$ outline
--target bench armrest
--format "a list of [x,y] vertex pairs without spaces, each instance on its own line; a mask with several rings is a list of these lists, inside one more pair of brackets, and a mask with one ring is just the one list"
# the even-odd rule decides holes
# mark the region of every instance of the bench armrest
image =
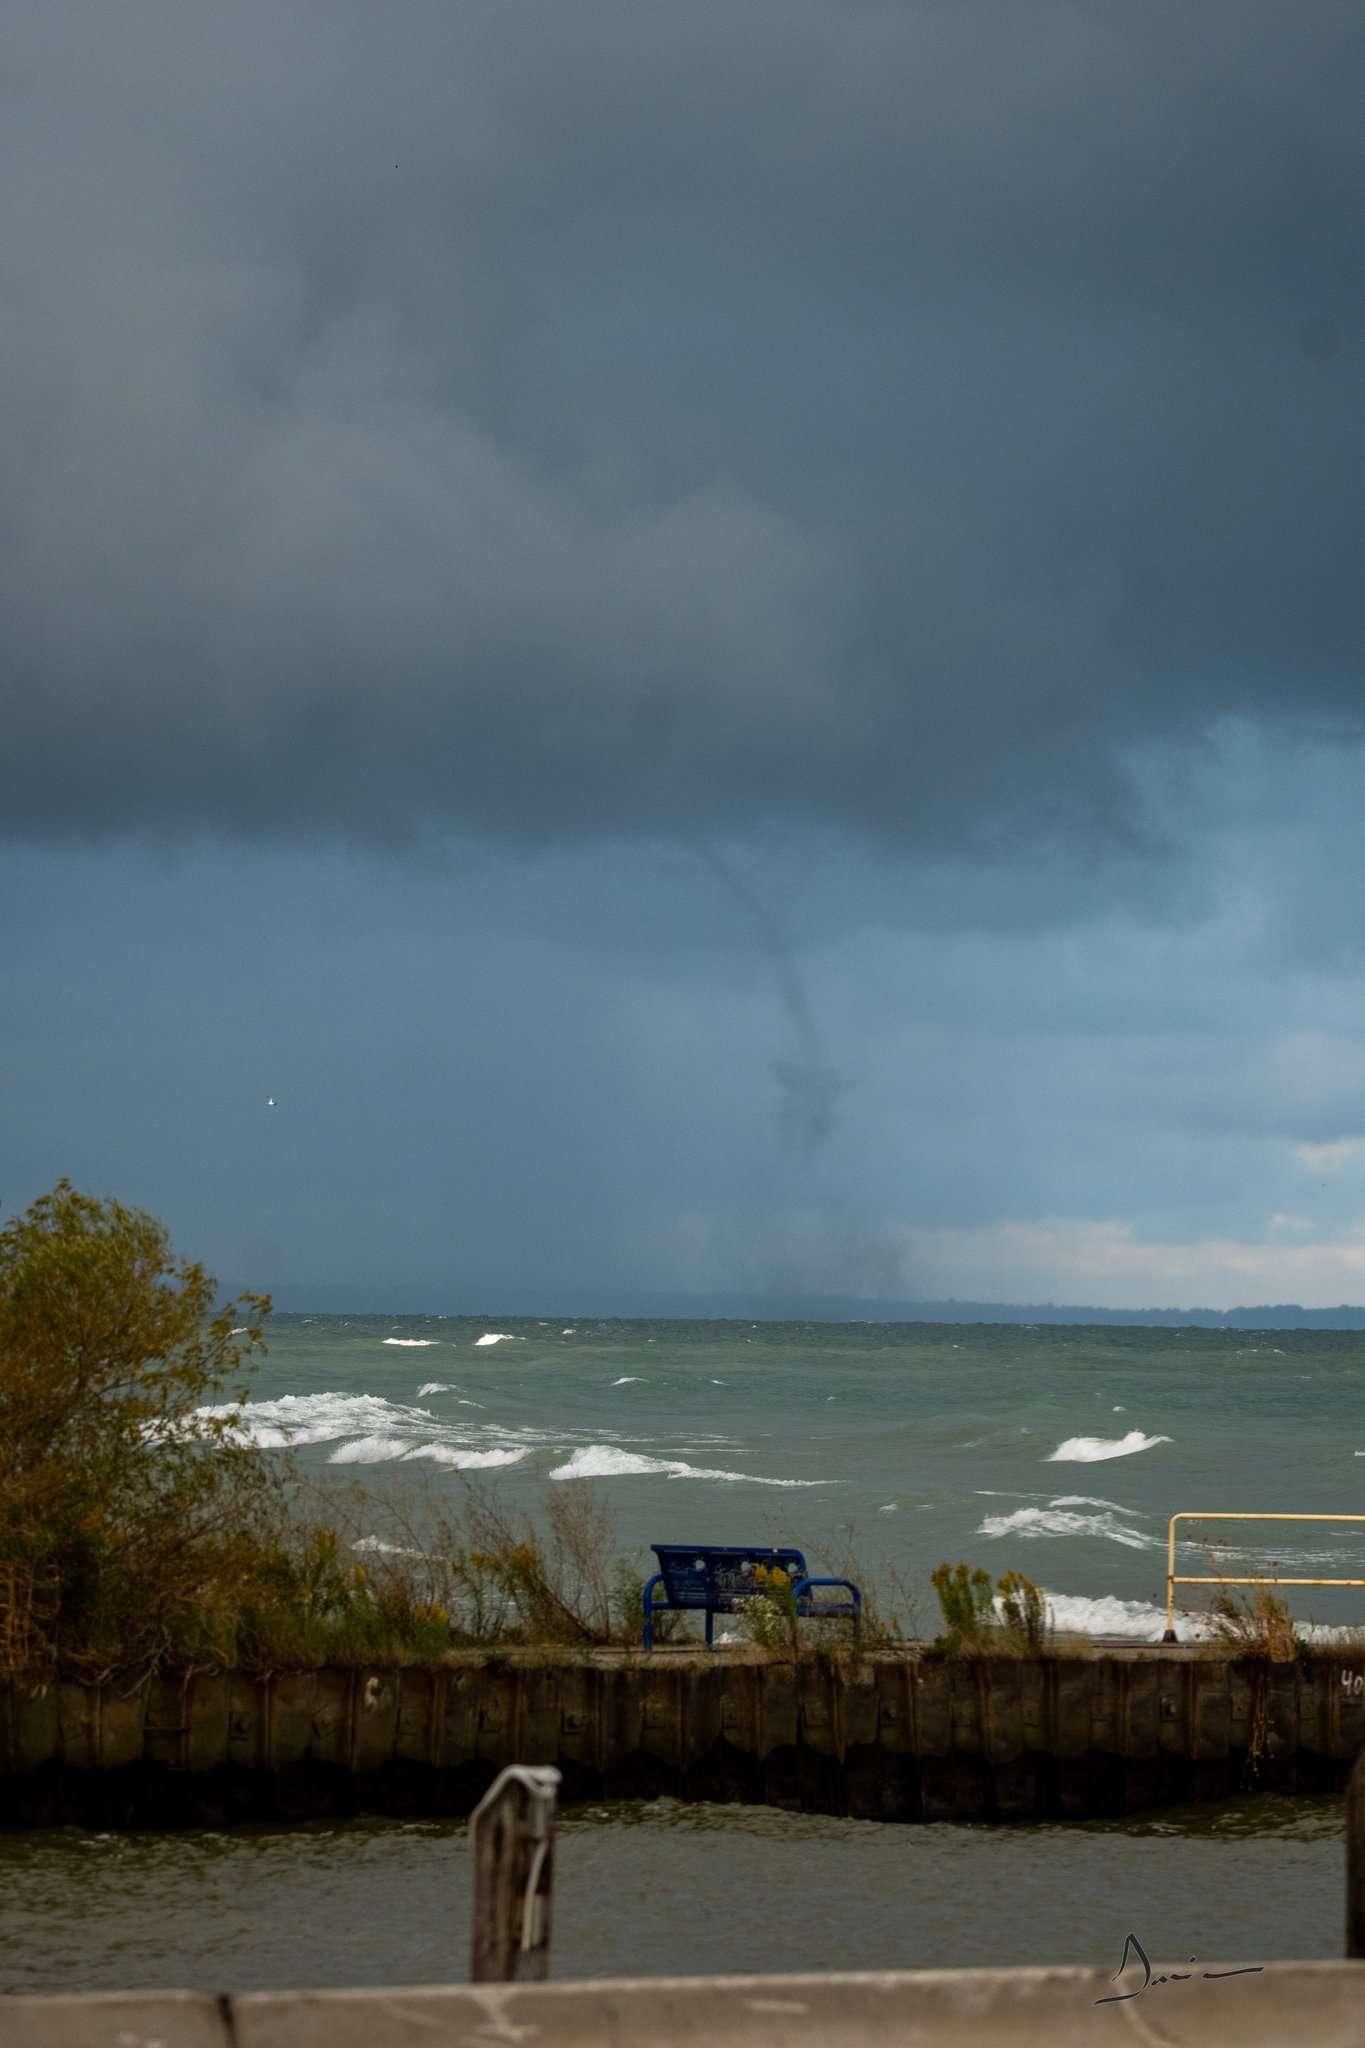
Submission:
[[818,1587],[831,1587],[845,1589],[851,1596],[851,1609],[837,1608],[830,1611],[840,1614],[851,1612],[855,1621],[861,1617],[861,1594],[857,1585],[848,1579],[828,1577],[808,1577],[795,1582],[792,1589],[794,1598],[798,1605],[809,1596],[812,1589]]

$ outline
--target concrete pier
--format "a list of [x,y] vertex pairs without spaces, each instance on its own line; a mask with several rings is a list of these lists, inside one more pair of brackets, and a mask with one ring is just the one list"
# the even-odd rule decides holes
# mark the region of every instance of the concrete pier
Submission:
[[0,1825],[169,1826],[354,1813],[467,1814],[505,1763],[556,1764],[565,1801],[669,1795],[901,1821],[1079,1819],[1257,1790],[1340,1791],[1365,1740],[1365,1671],[1333,1657],[1288,1666],[1219,1658],[1197,1648],[1146,1646],[1091,1655],[941,1661],[899,1652],[795,1665],[732,1652],[556,1652],[453,1656],[437,1668],[161,1675],[137,1687],[11,1682],[0,1688]]
[[1116,1988],[1107,1972],[1073,1968],[638,1980],[245,1995],[215,1999],[182,1994],[0,1999],[0,2037],[8,2048],[426,2048],[469,2043],[539,2044],[542,2048],[761,2048],[1041,2048],[1115,2048],[1115,2044],[1159,2041],[1171,2048],[1199,2048],[1232,2039],[1242,2048],[1360,2048],[1365,2000],[1365,1963],[1279,1964],[1253,1975],[1160,1982],[1176,1965],[1155,1966],[1153,1985],[1127,2003],[1095,2004]]

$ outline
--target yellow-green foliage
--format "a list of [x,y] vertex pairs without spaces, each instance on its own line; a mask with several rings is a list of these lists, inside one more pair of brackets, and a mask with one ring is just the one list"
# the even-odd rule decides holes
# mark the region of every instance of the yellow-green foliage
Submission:
[[259,1352],[268,1299],[250,1296],[218,1308],[214,1283],[199,1264],[174,1257],[164,1228],[144,1213],[81,1195],[64,1182],[0,1232],[0,1666],[154,1664],[174,1648],[196,1652],[224,1605],[234,1606],[276,1541],[280,1474],[245,1442],[232,1405]]
[[993,1621],[993,1590],[990,1575],[981,1569],[973,1571],[963,1562],[951,1567],[945,1560],[930,1574],[944,1622],[944,1635],[938,1639],[941,1648],[954,1649],[974,1642]]
[[943,1654],[981,1655],[1002,1649],[1041,1650],[1047,1638],[1046,1605],[1042,1591],[1020,1573],[1010,1570],[994,1585],[988,1571],[942,1562],[931,1575],[944,1621],[944,1630],[933,1646]]
[[1044,1596],[1038,1587],[1017,1571],[1010,1570],[998,1581],[997,1593],[1005,1625],[1019,1637],[1027,1649],[1036,1650],[1043,1648],[1047,1634],[1047,1614]]
[[788,1573],[779,1566],[768,1566],[758,1563],[754,1572],[755,1590],[753,1594],[734,1603],[734,1610],[741,1632],[750,1640],[764,1648],[772,1650],[790,1650],[796,1647],[798,1635],[798,1615],[793,1583]]

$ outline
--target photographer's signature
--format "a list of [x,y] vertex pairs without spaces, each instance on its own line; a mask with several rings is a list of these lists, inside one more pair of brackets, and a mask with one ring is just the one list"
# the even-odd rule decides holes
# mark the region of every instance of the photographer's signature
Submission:
[[[1111,1994],[1096,2000],[1096,2004],[1121,2001],[1135,1997],[1155,1985],[1188,1980],[1196,1974],[1193,1970],[1177,1971],[1154,1976],[1148,1956],[1136,1936],[1130,1932],[1126,1937],[1120,1966],[1112,1981],[1120,1981],[1132,1955],[1140,1960],[1144,1974],[1143,1982],[1132,1990]],[[1206,1979],[1216,1979],[1260,1972],[1265,1966],[1257,1965],[1219,1971],[1203,1971],[1197,1974]],[[1197,1959],[1192,1957],[1188,1960],[1193,1964]]]

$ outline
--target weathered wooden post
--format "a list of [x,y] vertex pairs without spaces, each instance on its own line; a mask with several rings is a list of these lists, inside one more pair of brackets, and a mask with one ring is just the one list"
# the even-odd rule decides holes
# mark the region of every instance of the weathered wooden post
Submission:
[[1345,1953],[1348,1960],[1365,1959],[1365,1750],[1357,1756],[1348,1783],[1345,1808],[1346,1836],[1346,1934]]
[[504,1769],[471,1816],[471,1830],[474,1865],[474,1889],[471,1980],[475,1982],[540,1981],[548,1977],[555,1808],[561,1773],[555,1768],[513,1765]]

